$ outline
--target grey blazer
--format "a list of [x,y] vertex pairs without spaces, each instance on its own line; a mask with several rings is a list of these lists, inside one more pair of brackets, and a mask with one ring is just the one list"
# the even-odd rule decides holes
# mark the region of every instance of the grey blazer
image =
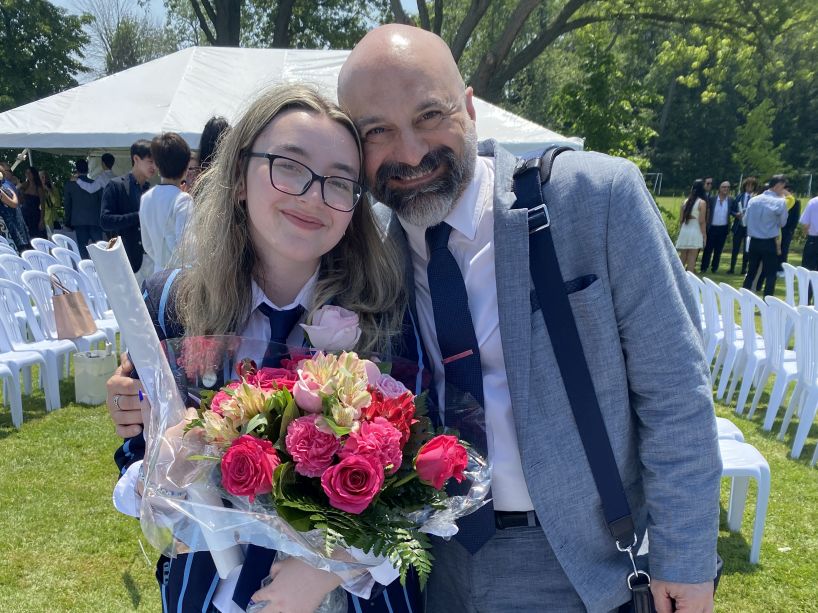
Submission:
[[[550,183],[544,189],[555,245],[565,282],[595,274],[596,280],[569,296],[618,466],[642,542],[646,529],[650,534],[650,572],[654,578],[689,583],[705,582],[715,577],[721,467],[708,369],[697,330],[698,312],[679,261],[657,209],[636,166],[625,160],[587,152],[565,152],[556,159]],[[495,157],[495,255],[500,329],[519,446],[527,485],[546,536],[564,570],[590,612],[608,612],[629,598],[625,581],[629,566],[626,556],[616,550],[604,521],[599,498],[584,454],[541,313],[529,299],[534,287],[529,273],[526,211],[509,210],[515,200],[511,180],[516,158],[490,140],[480,144],[479,154]],[[389,235],[407,250],[405,236],[394,218],[389,224]]]
[[[84,226],[99,226],[101,199],[101,192],[89,193],[80,188],[76,181],[69,181],[64,185],[63,200],[65,215],[65,223],[71,227]],[[77,180],[91,184],[90,178],[80,176]]]

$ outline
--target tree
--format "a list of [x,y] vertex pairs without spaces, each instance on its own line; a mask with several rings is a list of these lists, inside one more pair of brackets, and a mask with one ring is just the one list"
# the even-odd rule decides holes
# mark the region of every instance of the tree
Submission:
[[44,0],[0,0],[0,48],[4,49],[0,57],[0,111],[33,101],[77,85],[75,76],[85,71],[82,48],[88,39],[82,28],[88,22],[87,18],[70,15],[64,10]]
[[[241,27],[243,8],[246,0],[188,0],[198,21],[199,27],[204,34],[209,45],[235,47],[239,46],[241,38]],[[169,9],[177,3],[172,0],[168,0],[165,5]]]
[[745,124],[739,127],[736,132],[736,142],[734,148],[734,158],[744,174],[765,177],[784,172],[784,163],[782,157],[783,145],[774,146],[772,127],[775,111],[771,100],[765,99],[748,113]]

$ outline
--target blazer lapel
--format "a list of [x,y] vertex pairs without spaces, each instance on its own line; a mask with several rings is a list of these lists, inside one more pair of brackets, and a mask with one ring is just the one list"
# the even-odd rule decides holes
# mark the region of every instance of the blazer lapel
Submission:
[[[528,403],[530,369],[528,363],[531,339],[531,317],[528,228],[526,210],[510,210],[516,199],[509,180],[516,165],[516,158],[504,149],[497,147],[493,141],[487,141],[483,146],[494,147],[495,170],[494,205],[494,233],[495,271],[500,329],[509,388],[516,422]],[[481,148],[481,154],[490,153]]]

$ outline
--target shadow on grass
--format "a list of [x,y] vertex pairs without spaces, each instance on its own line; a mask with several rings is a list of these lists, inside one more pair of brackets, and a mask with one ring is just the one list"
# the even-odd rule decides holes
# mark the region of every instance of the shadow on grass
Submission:
[[122,581],[124,586],[127,591],[134,609],[137,609],[141,601],[141,594],[139,588],[131,575],[130,571],[125,571],[122,576]]
[[726,513],[722,510],[722,518],[721,522],[717,548],[719,554],[724,561],[724,566],[722,571],[722,575],[746,575],[753,574],[761,570],[759,565],[749,563],[750,545],[744,537],[738,532],[734,533],[727,530]]
[[[22,394],[23,421],[22,428],[27,423],[33,422],[41,419],[47,415],[45,397],[42,391],[37,385],[35,376],[32,385],[32,391],[31,395]],[[12,422],[10,407],[2,407],[0,411],[0,441],[18,432]],[[63,407],[74,402],[75,395],[73,377],[60,380],[60,402]],[[78,405],[90,407],[94,405]]]

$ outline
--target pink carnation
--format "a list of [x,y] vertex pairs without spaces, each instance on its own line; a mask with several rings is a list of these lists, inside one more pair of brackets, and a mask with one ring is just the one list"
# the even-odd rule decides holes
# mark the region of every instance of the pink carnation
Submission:
[[400,466],[402,461],[401,434],[388,420],[382,417],[376,417],[372,422],[362,422],[359,431],[351,433],[344,447],[339,456],[345,458],[355,455],[368,457],[378,465],[385,468],[389,467],[389,474],[396,472]]
[[334,456],[340,448],[339,442],[335,435],[326,433],[318,429],[316,422],[318,415],[310,415],[294,420],[289,424],[285,441],[286,449],[294,459],[296,472],[307,477],[320,477],[328,467],[332,464]]

